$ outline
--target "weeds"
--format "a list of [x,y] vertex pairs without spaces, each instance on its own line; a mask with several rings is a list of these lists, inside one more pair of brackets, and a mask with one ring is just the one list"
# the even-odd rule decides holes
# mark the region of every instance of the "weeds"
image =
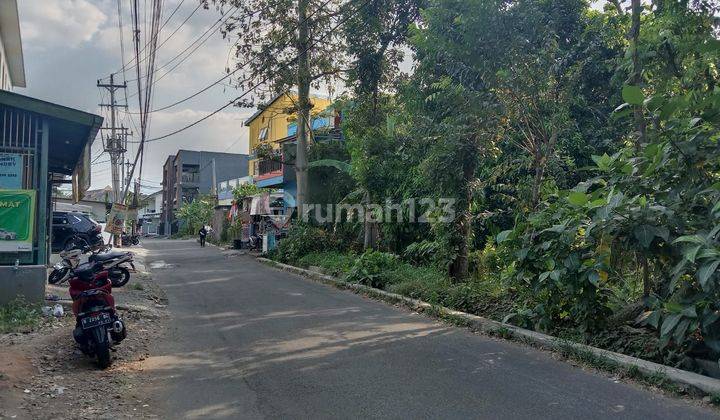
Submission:
[[23,298],[18,298],[5,305],[0,307],[0,333],[19,332],[29,332],[34,330],[40,325],[42,318],[42,314],[38,305],[27,303]]
[[135,282],[131,284],[130,284],[129,288],[132,290],[143,291],[145,290],[145,288],[142,283]]

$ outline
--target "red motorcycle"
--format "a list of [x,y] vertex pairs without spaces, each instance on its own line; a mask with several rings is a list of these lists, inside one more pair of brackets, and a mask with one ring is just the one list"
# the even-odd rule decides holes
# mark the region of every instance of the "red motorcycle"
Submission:
[[97,357],[100,368],[104,369],[110,366],[111,362],[110,351],[112,345],[121,342],[126,336],[126,330],[123,322],[116,313],[114,299],[112,295],[112,284],[108,277],[108,271],[104,270],[102,263],[85,263],[74,269],[70,281],[70,294],[73,301],[73,312],[76,318],[76,326],[73,332],[74,339],[85,354]]

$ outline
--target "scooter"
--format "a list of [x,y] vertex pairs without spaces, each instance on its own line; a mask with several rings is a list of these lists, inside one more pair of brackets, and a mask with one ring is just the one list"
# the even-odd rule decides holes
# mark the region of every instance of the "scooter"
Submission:
[[123,233],[121,236],[121,241],[123,245],[139,245],[140,241],[139,240],[139,236],[135,234],[136,235],[134,235]]
[[73,248],[69,249],[66,249],[60,252],[60,256],[62,260],[54,265],[52,270],[48,277],[48,284],[61,284],[67,281],[72,276],[72,270],[76,268],[79,265],[81,256],[84,252],[84,250],[79,248]]
[[76,326],[73,332],[73,337],[79,345],[82,352],[88,355],[97,357],[99,368],[104,369],[111,365],[110,349],[113,345],[121,342],[126,336],[125,324],[116,313],[114,299],[112,295],[112,285],[108,278],[108,272],[103,269],[101,264],[93,263],[85,263],[73,270],[73,275],[70,281],[70,294],[73,300],[73,312],[76,317]]
[[130,279],[130,270],[135,271],[134,258],[134,254],[129,251],[107,251],[109,252],[93,253],[89,258],[89,262],[102,264],[102,268],[108,272],[108,275],[113,287],[121,287],[128,283]]

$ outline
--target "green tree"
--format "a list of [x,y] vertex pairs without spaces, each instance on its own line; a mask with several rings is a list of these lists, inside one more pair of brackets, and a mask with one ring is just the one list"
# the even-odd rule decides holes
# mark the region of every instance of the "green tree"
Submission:
[[183,204],[176,212],[176,217],[184,222],[185,228],[187,234],[195,234],[202,226],[210,224],[214,214],[214,197],[199,197],[191,202]]

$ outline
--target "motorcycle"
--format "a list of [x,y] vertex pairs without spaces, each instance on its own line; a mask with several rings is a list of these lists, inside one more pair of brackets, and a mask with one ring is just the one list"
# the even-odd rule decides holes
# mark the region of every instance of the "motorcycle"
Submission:
[[73,332],[74,339],[79,345],[82,352],[88,355],[97,357],[99,368],[104,369],[111,365],[110,349],[113,345],[121,342],[126,336],[125,324],[116,312],[114,299],[112,295],[112,284],[108,278],[108,274],[99,263],[86,263],[79,266],[73,270],[73,274],[70,280],[70,292],[73,302],[72,309],[76,319],[76,326]]
[[123,233],[121,236],[121,241],[123,245],[139,245],[139,235],[135,234],[134,235],[130,234]]
[[[134,253],[127,251],[107,251],[109,252],[93,253],[89,258],[89,262],[102,264],[103,270],[108,271],[108,275],[113,287],[121,287],[128,283],[130,279],[130,270],[135,271],[134,258]],[[128,264],[131,269],[128,269]]]
[[72,274],[72,270],[76,268],[79,264],[81,255],[85,252],[80,248],[72,248],[61,251],[59,254],[62,260],[54,265],[52,270],[48,277],[48,284],[62,284],[70,278]]
[[92,248],[87,246],[83,246],[78,243],[74,243],[59,254],[62,260],[54,265],[52,270],[48,277],[49,284],[61,284],[68,280],[72,274],[73,270],[78,267],[82,255],[90,252],[91,254],[88,261],[102,263],[103,267],[108,273],[110,279],[114,287],[122,287],[130,280],[130,270],[127,265],[134,271],[134,256],[131,252],[113,251],[108,246],[96,247]]

